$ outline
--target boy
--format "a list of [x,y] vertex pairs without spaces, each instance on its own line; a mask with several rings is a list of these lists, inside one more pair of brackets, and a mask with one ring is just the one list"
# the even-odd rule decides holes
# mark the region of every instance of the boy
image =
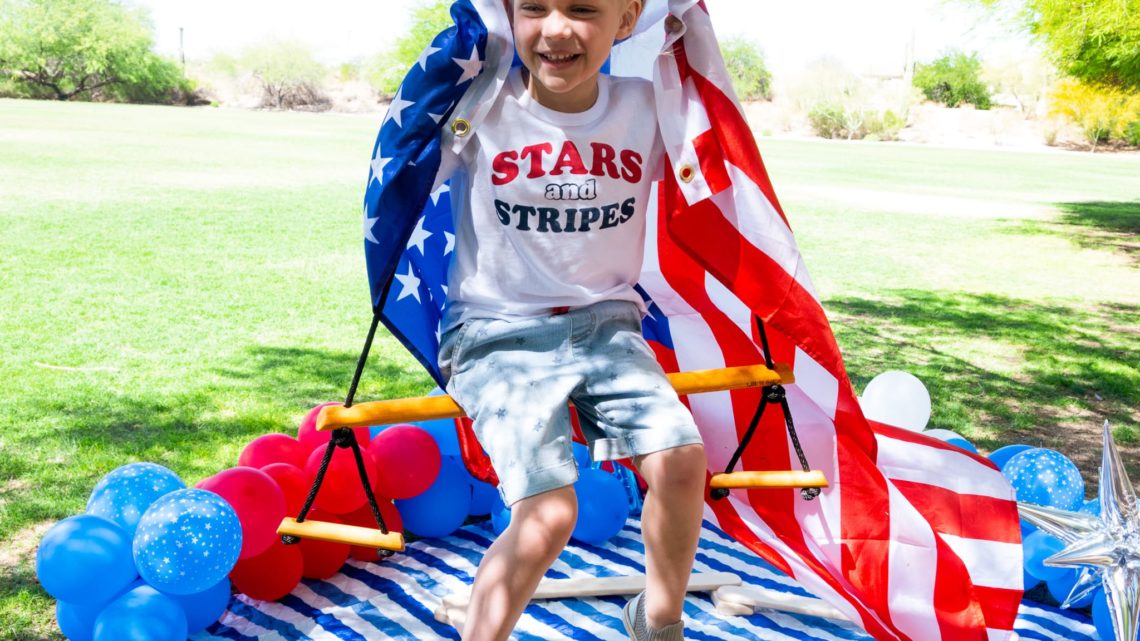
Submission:
[[516,49],[523,66],[512,71],[492,110],[461,154],[462,175],[452,181],[456,237],[439,358],[449,394],[475,419],[475,431],[499,475],[502,498],[512,509],[511,524],[486,552],[477,572],[462,638],[466,641],[506,640],[544,573],[568,541],[578,516],[567,400],[573,400],[596,460],[632,457],[649,486],[642,519],[646,550],[647,588],[624,607],[622,619],[632,640],[682,639],[682,605],[700,531],[706,464],[700,436],[639,331],[646,306],[634,286],[641,270],[647,198],[663,157],[650,82],[599,74],[615,41],[630,36],[642,9],[641,0],[507,0]]

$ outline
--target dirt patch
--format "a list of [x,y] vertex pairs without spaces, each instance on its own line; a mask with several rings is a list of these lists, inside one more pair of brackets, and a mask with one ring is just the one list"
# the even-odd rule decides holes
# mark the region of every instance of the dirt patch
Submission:
[[54,525],[55,521],[44,521],[25,528],[16,532],[9,538],[0,543],[0,577],[10,577],[18,573],[18,569],[25,565],[30,566],[33,562],[38,545],[45,533]]

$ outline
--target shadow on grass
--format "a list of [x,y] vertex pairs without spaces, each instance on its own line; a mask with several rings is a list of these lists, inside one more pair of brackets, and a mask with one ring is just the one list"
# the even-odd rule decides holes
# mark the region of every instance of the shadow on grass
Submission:
[[1086,202],[1065,202],[1053,204],[1062,213],[1059,218],[1049,221],[1018,221],[1015,230],[1020,233],[1040,233],[1067,237],[1080,247],[1088,249],[1106,249],[1125,254],[1135,263],[1140,263],[1140,201],[1122,202],[1090,201]]
[[933,409],[930,427],[960,431],[980,447],[991,451],[1006,444],[1023,443],[1056,449],[1075,460],[1090,484],[1095,484],[1101,449],[1101,426],[1106,418],[1114,427],[1114,433],[1134,480],[1140,481],[1140,426],[1136,420],[1140,401],[1140,332],[1136,325],[1140,306],[1124,305],[1073,306],[1040,303],[992,295],[897,290],[886,293],[881,299],[837,298],[825,303],[856,390],[861,390],[874,375],[894,368],[909,371],[924,381],[931,393]]
[[[85,499],[100,478],[115,467],[134,461],[152,461],[174,469],[188,485],[237,463],[239,451],[253,438],[271,432],[295,433],[298,419],[313,406],[329,400],[343,400],[356,363],[357,354],[330,350],[257,346],[213,371],[204,381],[181,381],[167,389],[137,389],[132,393],[110,392],[93,384],[72,384],[66,389],[44,391],[43,400],[18,409],[22,416],[10,417],[28,428],[4,434],[6,456],[0,457],[0,546],[16,551],[11,562],[0,562],[0,602],[41,601],[45,610],[51,603],[35,581],[32,559],[41,532],[35,528],[83,511]],[[356,398],[360,401],[424,394],[432,386],[427,374],[376,358],[371,360]]]

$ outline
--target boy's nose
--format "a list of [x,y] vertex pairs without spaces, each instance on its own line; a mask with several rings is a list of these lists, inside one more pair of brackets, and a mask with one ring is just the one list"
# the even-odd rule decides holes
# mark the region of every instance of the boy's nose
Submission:
[[543,24],[543,36],[552,39],[564,39],[570,36],[571,32],[571,25],[570,21],[566,16],[559,12],[553,10],[546,18]]

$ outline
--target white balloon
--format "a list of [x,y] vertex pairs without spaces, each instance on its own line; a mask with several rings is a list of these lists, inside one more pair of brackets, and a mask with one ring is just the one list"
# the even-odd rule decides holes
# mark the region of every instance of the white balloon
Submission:
[[947,441],[952,438],[956,438],[964,440],[966,439],[959,434],[953,431],[944,429],[932,429],[922,431],[923,434],[943,441]]
[[888,371],[875,376],[868,384],[861,397],[861,406],[866,417],[875,421],[918,432],[924,429],[931,417],[931,400],[928,391],[918,378],[906,372],[898,371]]

